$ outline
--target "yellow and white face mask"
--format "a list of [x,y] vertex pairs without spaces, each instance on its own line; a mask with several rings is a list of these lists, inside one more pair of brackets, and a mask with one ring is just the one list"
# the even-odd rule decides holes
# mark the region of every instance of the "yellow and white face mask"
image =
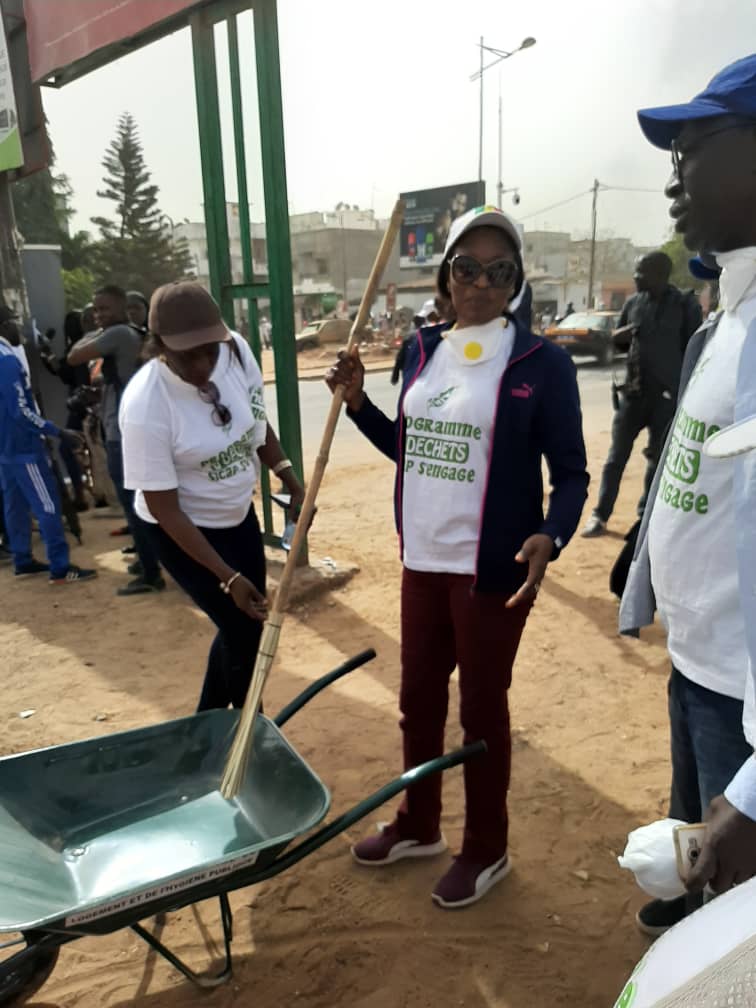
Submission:
[[474,326],[462,329],[453,328],[444,335],[458,362],[470,367],[494,359],[501,349],[508,320],[503,318],[497,318],[482,326]]

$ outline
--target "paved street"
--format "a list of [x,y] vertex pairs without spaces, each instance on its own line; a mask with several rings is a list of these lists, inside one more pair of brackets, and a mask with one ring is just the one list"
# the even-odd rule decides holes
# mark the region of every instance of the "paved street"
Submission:
[[[611,367],[600,368],[591,359],[578,359],[578,374],[586,435],[604,430],[608,431],[611,423]],[[299,382],[300,403],[306,471],[310,471],[319,445],[330,400],[330,395],[324,383],[319,381],[306,380]],[[342,417],[337,428],[329,465],[340,466],[377,459],[378,455],[349,420]],[[390,371],[369,373],[365,384],[371,399],[390,416],[394,415],[397,399],[398,389],[389,383]],[[277,428],[275,385],[265,387],[266,403]],[[616,364],[618,375],[622,373],[624,362],[620,361]]]

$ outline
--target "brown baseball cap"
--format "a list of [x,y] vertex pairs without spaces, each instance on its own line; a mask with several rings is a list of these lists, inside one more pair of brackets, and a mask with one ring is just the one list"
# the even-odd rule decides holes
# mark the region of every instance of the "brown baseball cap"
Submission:
[[205,344],[227,341],[230,337],[230,333],[221,316],[219,307],[207,290],[195,281],[178,281],[161,286],[153,293],[150,304],[148,323],[149,330],[160,338],[169,349],[176,351],[186,351]]

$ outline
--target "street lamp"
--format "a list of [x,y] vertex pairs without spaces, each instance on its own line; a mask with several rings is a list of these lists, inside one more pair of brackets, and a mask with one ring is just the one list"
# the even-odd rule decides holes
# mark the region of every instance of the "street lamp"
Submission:
[[[478,180],[482,182],[483,174],[482,168],[483,160],[483,76],[485,71],[509,58],[519,51],[530,48],[536,44],[536,39],[530,36],[526,37],[516,49],[509,51],[501,50],[485,45],[483,36],[481,36],[479,45],[480,53],[480,68],[470,76],[470,81],[480,80],[479,99],[479,143]],[[497,190],[499,205],[503,192],[501,177],[502,171],[502,112],[501,77],[499,77],[499,164]],[[489,53],[496,57],[492,61],[484,65],[485,53]]]

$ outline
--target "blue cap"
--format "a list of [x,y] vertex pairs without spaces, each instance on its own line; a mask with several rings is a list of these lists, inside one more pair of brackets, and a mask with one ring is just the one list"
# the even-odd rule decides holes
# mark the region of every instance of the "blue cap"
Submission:
[[713,256],[707,253],[703,252],[688,260],[688,265],[690,273],[696,278],[702,280],[716,280],[720,277],[721,270]]
[[638,115],[641,128],[645,136],[654,146],[667,150],[671,149],[671,144],[688,121],[732,114],[756,120],[756,54],[752,54],[727,66],[712,79],[705,90],[686,104],[639,110]]

